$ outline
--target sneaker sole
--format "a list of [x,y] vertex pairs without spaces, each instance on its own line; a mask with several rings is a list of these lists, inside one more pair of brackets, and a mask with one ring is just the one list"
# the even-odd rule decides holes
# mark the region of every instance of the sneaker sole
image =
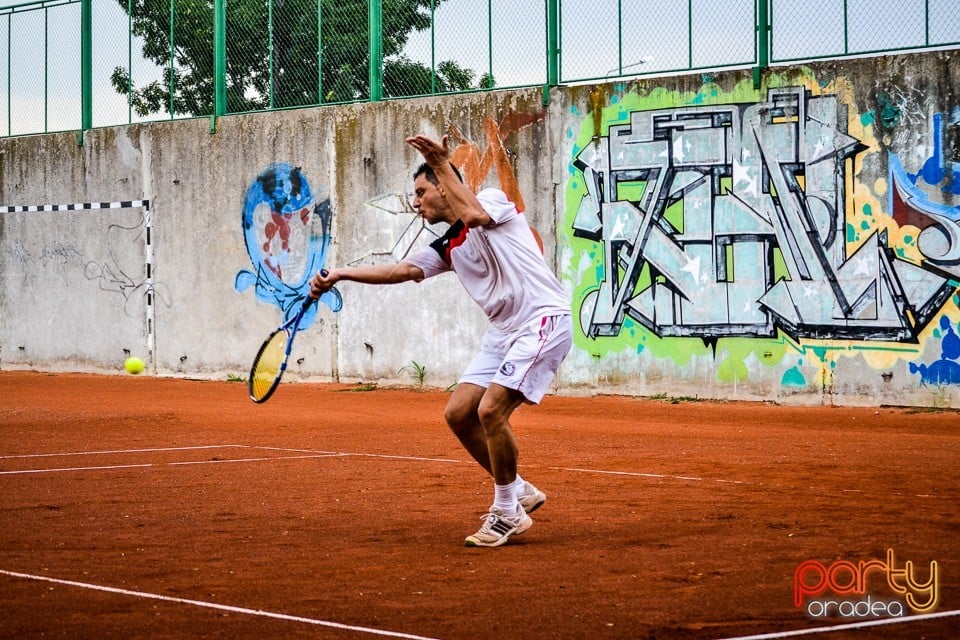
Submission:
[[485,543],[477,539],[472,535],[465,538],[465,547],[484,547],[489,548],[501,546],[507,542],[512,536],[521,535],[530,529],[533,524],[533,520],[527,517],[512,531],[506,534],[496,541],[489,543]]
[[531,514],[543,505],[546,501],[546,495],[542,499],[533,504],[530,508],[525,510],[527,514]]

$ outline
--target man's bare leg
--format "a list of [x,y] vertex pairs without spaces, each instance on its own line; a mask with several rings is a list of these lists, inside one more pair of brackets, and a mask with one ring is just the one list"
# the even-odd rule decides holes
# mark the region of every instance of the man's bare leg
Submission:
[[478,415],[478,408],[482,398],[486,391],[482,386],[466,383],[461,383],[456,387],[447,404],[444,416],[447,424],[469,454],[492,476],[493,473],[488,450],[488,443]]
[[509,422],[510,415],[525,401],[523,395],[518,391],[495,384],[491,384],[481,398],[477,410],[477,414],[485,436],[492,474],[497,485],[510,485],[516,480],[517,469],[518,447]]

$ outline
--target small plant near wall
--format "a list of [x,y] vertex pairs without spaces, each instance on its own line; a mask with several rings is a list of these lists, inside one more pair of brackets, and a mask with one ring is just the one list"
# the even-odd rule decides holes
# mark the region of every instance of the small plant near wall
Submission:
[[410,365],[407,365],[399,369],[398,373],[408,372],[416,378],[418,385],[422,386],[424,383],[426,372],[425,366],[415,361],[411,361]]

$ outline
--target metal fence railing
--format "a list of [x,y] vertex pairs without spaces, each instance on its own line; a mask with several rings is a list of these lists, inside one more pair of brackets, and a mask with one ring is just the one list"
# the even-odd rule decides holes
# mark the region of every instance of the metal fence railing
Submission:
[[955,0],[810,0],[800,3],[789,0],[770,0],[771,19],[770,56],[771,63],[781,64],[805,60],[865,55],[943,47],[956,47],[960,42],[960,2]]
[[797,61],[960,46],[960,11],[955,0],[656,0],[37,0],[0,8],[0,136],[74,130],[163,119],[222,115],[277,109],[528,86],[544,86],[691,71],[790,64]]

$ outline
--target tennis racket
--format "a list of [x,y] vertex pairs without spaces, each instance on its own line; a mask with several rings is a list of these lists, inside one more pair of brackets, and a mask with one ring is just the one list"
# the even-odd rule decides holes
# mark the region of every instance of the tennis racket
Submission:
[[252,365],[248,382],[249,397],[256,403],[262,403],[269,399],[278,386],[285,371],[292,348],[293,340],[299,328],[299,324],[307,311],[317,300],[308,296],[296,315],[271,333],[263,343],[258,352]]

